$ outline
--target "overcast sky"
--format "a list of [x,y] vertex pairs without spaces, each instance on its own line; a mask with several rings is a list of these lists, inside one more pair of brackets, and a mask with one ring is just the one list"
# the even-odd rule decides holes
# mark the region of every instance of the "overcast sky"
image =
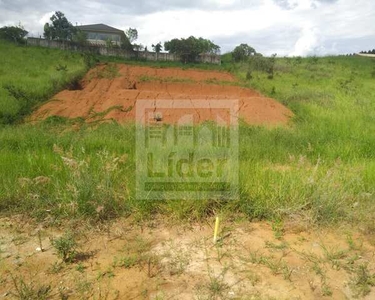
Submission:
[[0,0],[0,26],[22,23],[32,36],[42,35],[44,25],[56,9],[62,11],[73,24],[88,24],[103,23],[124,30],[129,27],[138,28],[139,42],[151,49],[151,44],[177,37],[200,36],[212,40],[221,47],[222,53],[230,51],[239,43],[246,43],[254,47],[257,51],[267,55],[277,52],[279,56],[290,55],[317,55],[351,53],[375,48],[375,0],[209,0],[205,1],[195,0],[109,0],[105,1],[89,0],[64,0],[60,1],[40,0]]

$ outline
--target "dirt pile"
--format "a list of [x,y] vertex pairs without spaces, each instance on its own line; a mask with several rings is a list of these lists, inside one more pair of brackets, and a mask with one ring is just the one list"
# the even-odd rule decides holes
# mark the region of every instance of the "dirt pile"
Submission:
[[177,118],[170,109],[177,107],[180,100],[191,100],[192,114],[194,119],[199,121],[214,120],[214,113],[209,110],[202,111],[201,108],[219,100],[238,100],[239,117],[249,124],[264,124],[271,125],[286,124],[292,115],[291,111],[273,99],[267,98],[253,90],[240,87],[235,85],[235,78],[229,73],[214,71],[192,70],[186,70],[175,68],[155,68],[135,66],[110,64],[99,66],[89,71],[81,82],[72,86],[71,90],[65,90],[57,94],[48,102],[40,107],[31,118],[33,121],[43,119],[52,116],[59,116],[71,118],[83,117],[87,122],[113,120],[122,123],[135,120],[136,111],[135,107],[137,102],[141,100],[154,100],[155,111],[163,108],[163,122],[176,122]]

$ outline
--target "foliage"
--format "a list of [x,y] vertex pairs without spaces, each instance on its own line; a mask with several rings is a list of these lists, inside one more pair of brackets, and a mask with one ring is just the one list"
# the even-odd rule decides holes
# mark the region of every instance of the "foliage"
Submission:
[[121,37],[121,48],[128,51],[134,51],[133,46],[126,35],[124,33]]
[[157,53],[160,53],[161,52],[163,47],[161,43],[161,42],[158,43],[154,45],[153,43],[152,46],[153,50]]
[[72,37],[72,41],[82,46],[88,45],[87,44],[87,33],[81,30],[77,29],[76,29]]
[[144,50],[144,46],[141,44],[135,44],[134,42],[133,47],[134,51],[135,51],[139,52]]
[[126,30],[125,34],[128,39],[130,42],[131,43],[132,43],[138,39],[138,32],[136,28],[130,28]]
[[370,50],[366,52],[367,51],[362,51],[359,53],[366,54],[375,54],[375,49],[371,50]]
[[268,75],[268,79],[273,79],[274,75],[274,71],[276,54],[274,54],[270,57],[264,57],[260,55],[255,55],[249,58],[248,63],[248,68],[246,76],[246,79],[249,80],[252,78],[252,73],[253,71],[257,71],[266,72]]
[[109,48],[113,48],[114,47],[114,43],[113,43],[112,39],[108,38],[105,42],[106,43],[106,47]]
[[61,258],[63,262],[71,262],[75,257],[77,244],[73,236],[69,233],[66,234],[58,238],[51,241],[52,246],[56,249],[57,253],[57,255]]
[[[372,224],[375,208],[373,197],[375,190],[374,136],[375,124],[373,115],[375,94],[371,74],[373,67],[371,58],[357,56],[343,57],[320,57],[317,63],[313,58],[285,58],[253,56],[245,63],[233,63],[228,54],[228,62],[221,66],[198,65],[202,68],[220,69],[229,68],[240,80],[240,84],[258,90],[268,96],[272,96],[292,110],[295,115],[289,126],[269,128],[242,124],[240,128],[239,162],[240,166],[240,192],[238,200],[228,201],[212,198],[201,201],[178,200],[139,201],[135,199],[135,134],[134,125],[104,124],[89,125],[81,120],[68,120],[57,116],[37,124],[26,124],[14,126],[4,126],[0,128],[0,208],[2,212],[20,212],[39,218],[90,218],[98,221],[132,213],[136,219],[152,218],[158,212],[177,219],[198,220],[221,211],[236,215],[240,214],[250,218],[281,220],[284,216],[307,220],[313,224],[325,224],[341,222]],[[60,84],[71,81],[85,69],[84,59],[80,56],[59,50],[21,47],[2,41],[0,45],[1,58],[8,57],[0,65],[0,79],[2,96],[1,101],[7,100],[1,108],[3,112],[16,102],[13,97],[29,99],[42,99],[54,89],[54,80]],[[175,63],[128,62],[158,67],[179,65]],[[121,62],[116,58],[99,57],[103,61]],[[251,64],[251,80],[246,79]],[[62,71],[55,70],[58,65],[64,66]],[[358,278],[359,284],[368,282]],[[266,80],[273,73],[273,80]],[[96,61],[87,58],[90,64]]]
[[12,275],[12,279],[13,283],[16,293],[12,293],[17,299],[22,300],[45,300],[50,299],[51,295],[51,286],[49,285],[38,285],[31,281],[30,283],[25,282],[25,280],[21,277],[19,278]]
[[53,40],[73,40],[74,35],[75,35],[77,30],[68,20],[62,12],[58,11],[56,11],[52,16],[50,19],[51,23],[46,23],[44,26],[44,36],[46,39]]
[[239,46],[235,47],[235,48],[232,53],[232,57],[235,62],[238,62],[247,60],[251,55],[255,55],[256,53],[255,49],[247,44],[240,44]]
[[371,274],[368,269],[368,265],[364,264],[362,264],[356,268],[355,273],[350,283],[351,288],[354,290],[356,298],[361,297],[363,297],[367,295],[371,292],[371,288],[375,286],[375,274]]
[[[70,53],[64,50],[52,49],[45,49],[30,47],[21,47],[6,41],[0,40],[0,124],[7,124],[16,122],[31,112],[32,108],[39,103],[46,100],[55,93],[83,75],[86,69],[82,56],[78,53]],[[67,71],[61,72],[57,66],[65,66]]]
[[17,44],[24,44],[25,42],[25,37],[28,33],[28,31],[26,31],[22,25],[17,25],[19,26],[5,26],[1,28],[0,29],[0,39],[7,40],[13,42]]
[[180,55],[183,62],[187,63],[188,62],[194,62],[200,54],[218,54],[220,51],[220,47],[209,40],[202,38],[196,38],[193,36],[188,37],[190,38],[184,39],[185,38],[178,39],[176,38],[171,40],[164,43],[164,50]]

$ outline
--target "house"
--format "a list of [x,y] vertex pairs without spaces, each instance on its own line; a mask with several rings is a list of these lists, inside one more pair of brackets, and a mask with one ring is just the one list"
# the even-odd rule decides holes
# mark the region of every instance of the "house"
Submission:
[[124,31],[115,28],[104,24],[93,24],[91,25],[86,25],[76,26],[76,28],[87,34],[87,41],[92,44],[102,45],[106,45],[109,40],[114,44],[119,46],[125,41],[126,37]]

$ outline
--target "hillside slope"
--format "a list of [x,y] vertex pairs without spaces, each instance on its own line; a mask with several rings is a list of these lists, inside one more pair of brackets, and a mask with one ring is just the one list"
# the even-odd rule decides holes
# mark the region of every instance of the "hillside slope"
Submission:
[[[242,86],[252,88],[279,101],[295,113],[290,126],[271,128],[244,125],[240,127],[239,160],[239,198],[232,201],[220,201],[216,199],[201,201],[181,200],[144,202],[135,199],[135,178],[136,162],[134,125],[111,123],[89,125],[81,119],[69,120],[62,117],[53,117],[39,123],[4,127],[0,129],[0,210],[4,212],[15,211],[43,218],[50,216],[109,218],[125,214],[133,214],[142,219],[161,213],[180,219],[203,219],[215,212],[223,212],[235,215],[241,214],[247,217],[281,221],[285,218],[304,220],[311,224],[334,224],[340,222],[362,224],[370,232],[375,232],[373,217],[375,210],[375,127],[374,110],[375,106],[374,73],[373,59],[362,57],[329,57],[325,58],[288,58],[276,59],[273,79],[269,79],[267,73],[257,69],[247,76],[248,64],[235,64],[226,61],[222,67],[238,77]],[[37,48],[25,48],[9,46],[2,52],[24,53],[31,66],[38,66],[36,75],[30,74],[35,68],[22,65],[22,61],[11,55],[6,61],[1,77],[1,82],[20,86],[23,91],[33,91],[42,98],[58,87],[54,82],[66,83],[68,76],[75,76],[84,69],[83,59],[79,55]],[[14,101],[7,93],[3,98],[3,122],[5,109],[14,109],[13,114],[8,113],[9,119],[20,116],[20,107],[12,104],[27,103]],[[57,71],[61,66],[66,64],[68,71]],[[143,78],[143,85],[151,84],[148,78]]]
[[76,78],[81,77],[86,68],[81,54],[54,49],[50,49],[22,46],[18,46],[0,39],[0,124],[5,124],[14,122],[30,112],[33,106],[42,101],[47,99],[54,93],[66,86]]
[[[230,99],[238,101],[238,107],[239,118],[248,124],[265,125],[270,126],[285,125],[291,120],[292,112],[273,99],[265,97],[253,89],[240,87],[236,78],[227,72],[173,68],[155,68],[135,66],[131,66],[124,64],[105,64],[90,70],[79,84],[79,89],[73,90],[65,90],[53,96],[49,102],[41,106],[32,116],[32,120],[39,120],[54,116],[73,118],[84,118],[87,122],[108,121],[114,121],[122,123],[135,121],[137,103],[142,100],[155,100],[155,108],[163,117],[163,123],[173,123],[178,121],[179,117],[173,109],[182,100],[188,100],[194,105],[194,109],[190,112],[196,124],[208,121],[215,121],[217,110],[202,111],[202,106],[208,105],[213,108],[217,102]],[[226,118],[225,113],[221,117]]]

